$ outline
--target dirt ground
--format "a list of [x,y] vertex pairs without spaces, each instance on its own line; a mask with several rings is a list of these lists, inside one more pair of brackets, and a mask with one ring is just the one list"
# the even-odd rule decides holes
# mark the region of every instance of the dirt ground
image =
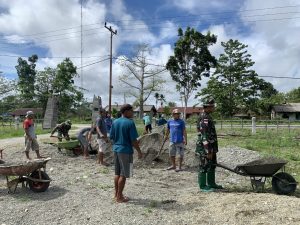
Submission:
[[[114,203],[113,198],[113,178],[114,174],[113,166],[108,167],[98,166],[94,157],[85,161],[81,156],[61,155],[54,146],[41,143],[41,153],[45,156],[53,158],[47,163],[47,172],[52,180],[48,190],[42,193],[34,193],[27,188],[18,187],[16,193],[10,195],[7,191],[5,178],[0,175],[0,225],[33,224],[98,224],[111,225],[115,224],[126,225],[141,224],[145,225],[156,224],[188,225],[197,224],[226,224],[230,225],[243,224],[300,224],[300,208],[299,189],[294,196],[282,196],[274,194],[267,185],[266,193],[256,193],[251,190],[249,179],[221,169],[216,170],[218,182],[226,188],[222,191],[207,193],[200,192],[197,183],[197,168],[193,166],[195,162],[193,151],[195,143],[194,139],[187,148],[186,163],[185,170],[181,172],[166,171],[167,164],[167,144],[163,151],[162,162],[153,162],[149,160],[145,162],[136,160],[135,165],[134,176],[128,179],[124,193],[131,199],[128,203]],[[6,140],[0,140],[0,146],[5,147],[4,156],[4,161],[19,161],[24,160],[23,145],[23,137]],[[236,152],[243,158],[251,158],[254,153],[243,149],[224,148],[220,149],[219,160],[223,162],[239,162]],[[149,145],[156,149],[159,144],[155,147],[153,143]],[[152,151],[144,150],[149,155]],[[44,134],[39,140],[46,138]]]

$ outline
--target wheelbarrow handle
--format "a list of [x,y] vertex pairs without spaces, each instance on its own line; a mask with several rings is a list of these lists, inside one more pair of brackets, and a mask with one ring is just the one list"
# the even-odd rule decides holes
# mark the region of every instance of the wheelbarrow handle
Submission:
[[52,135],[49,137],[62,138],[66,139],[66,137],[61,137]]

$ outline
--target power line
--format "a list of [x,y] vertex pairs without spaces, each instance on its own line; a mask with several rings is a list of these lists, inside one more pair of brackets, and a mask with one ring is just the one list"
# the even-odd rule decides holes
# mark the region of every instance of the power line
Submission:
[[[38,56],[38,58],[50,58],[50,59],[54,58],[52,59],[57,58],[80,58],[82,57],[80,56],[48,56],[50,57],[44,56],[45,57]],[[18,58],[20,57],[27,58],[31,56],[19,55],[9,55],[1,54],[0,57],[7,57]],[[83,56],[82,58],[97,58],[109,56],[110,55],[104,55],[100,56],[101,55],[97,56]]]
[[[234,12],[235,12],[258,11],[282,8],[290,8],[300,6],[300,5],[296,5],[292,6],[289,6],[275,7],[256,9],[249,10],[229,11],[220,12],[208,13],[204,13],[195,15],[181,16],[160,17],[156,20],[160,19],[160,21],[161,21],[162,18],[168,18],[172,19],[181,18],[197,17],[205,15],[209,15],[222,14],[226,14]],[[36,34],[22,35],[21,37],[31,37],[36,39],[40,39],[59,36],[73,34],[82,32],[80,31],[82,30],[78,31],[70,32],[52,35],[50,35],[43,37],[33,37],[38,35],[38,36],[46,34],[55,32],[60,31],[68,30],[80,27],[81,29],[81,26],[77,26],[78,27],[73,27],[69,28],[61,29],[45,32],[37,33]],[[250,17],[274,15],[291,14],[298,13],[300,12],[279,12],[277,13],[271,13],[255,15],[245,15],[241,17]],[[200,21],[200,19],[195,19],[193,20],[180,20],[176,22],[185,22]],[[207,19],[205,20],[215,21],[218,19],[229,19],[233,17],[224,17],[222,18]],[[100,23],[96,23],[83,25],[82,26],[99,25],[104,23],[102,22],[98,22]],[[134,23],[129,26],[132,27],[139,25],[146,25],[143,23]],[[95,27],[97,28],[92,28],[81,31],[87,31],[99,29],[101,27]],[[160,22],[159,23],[151,23],[152,26],[162,24],[166,22]],[[111,21],[113,22],[132,21],[130,20],[119,20],[117,21]],[[127,30],[125,29],[127,28],[123,29],[121,30]],[[288,18],[283,18],[286,19]],[[148,19],[143,19],[146,20]],[[102,33],[104,32],[99,32]]]
[[[279,6],[275,7],[259,8],[254,9],[242,10],[232,11],[234,10],[228,11],[222,11],[211,13],[203,12],[199,12],[196,16],[223,14],[233,13],[246,12],[259,11],[276,9],[293,8],[299,7],[300,5],[291,5],[289,6]],[[74,29],[78,29],[82,26],[76,26],[72,27],[64,28],[59,29],[51,30],[43,32],[28,34],[23,35],[21,36],[27,37],[31,36],[35,36],[44,34],[53,33],[60,31],[70,30]],[[145,18],[142,20],[157,20],[166,19],[179,18],[183,18],[195,16],[196,15],[189,15],[181,16],[183,15],[179,16],[175,16],[159,17],[156,18],[152,17]],[[110,23],[125,22],[132,21],[132,22],[136,21],[136,19],[133,19],[129,20],[111,20]],[[102,22],[93,23],[89,24],[83,24],[84,27],[88,26],[99,25],[105,24],[104,23],[104,21]]]
[[[257,77],[265,77],[269,78],[282,79],[291,79],[300,80],[300,77],[293,77],[287,76],[289,77],[279,76],[263,75],[257,75]],[[123,59],[116,57],[114,57],[114,59],[118,59],[118,60],[131,62],[135,63],[136,61],[128,59]],[[148,63],[146,64],[160,67],[166,68],[166,66],[165,65],[161,65],[157,64]]]
[[290,77],[276,76],[272,76],[262,75],[258,75],[258,77],[267,77],[271,78],[284,79],[293,79],[297,80],[300,79],[300,78],[296,77]]
[[[240,24],[248,22],[248,23],[267,22],[278,21],[294,19],[299,19],[300,17],[287,17],[283,18],[278,18],[268,19],[252,20],[236,21],[232,22],[228,22],[224,21],[221,23],[220,24]],[[68,40],[70,39],[77,38],[81,37],[81,35],[76,35],[78,36],[75,36],[63,38],[48,40],[40,42],[41,45],[48,43],[53,42],[64,40]],[[142,28],[120,29],[122,33],[122,31],[132,31],[136,30],[143,31],[143,30],[148,31],[149,29],[149,28],[158,26],[157,24],[150,24],[146,26],[148,27]],[[84,35],[83,36],[85,37],[89,36],[98,35],[101,33],[105,33],[103,32],[96,32]],[[201,22],[201,20],[191,20],[189,21],[183,21],[186,22]],[[171,28],[168,26],[159,26],[161,28]],[[211,22],[216,21],[218,20],[215,19],[213,20],[211,20]],[[31,46],[36,46],[36,44],[31,44]],[[18,43],[18,45],[22,44],[24,43]],[[25,44],[29,45],[28,43]],[[179,22],[181,21],[176,21]],[[10,43],[13,44],[15,43]]]
[[81,67],[76,68],[79,69],[87,67],[92,65],[97,64],[104,61],[111,59],[109,58],[105,58],[107,59],[100,60],[96,62],[85,65],[84,65]]
[[[291,8],[295,8],[300,6],[300,5],[292,5],[290,6],[280,6],[274,7],[260,8],[244,10],[239,10],[233,11],[235,10],[227,11],[222,11],[210,13],[205,12],[201,12],[197,13],[197,15],[172,16],[162,17],[152,18],[154,17],[143,18],[144,22],[146,20],[159,20],[164,19],[181,18],[190,17],[207,15],[224,14],[232,13],[247,12],[256,11],[269,10],[276,9]],[[116,22],[125,22],[136,21],[136,19],[133,19],[129,20],[114,20],[110,21],[111,23]]]

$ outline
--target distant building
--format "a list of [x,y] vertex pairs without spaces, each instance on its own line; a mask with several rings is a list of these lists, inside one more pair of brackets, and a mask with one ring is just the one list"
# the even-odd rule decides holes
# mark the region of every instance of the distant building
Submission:
[[21,109],[17,109],[14,111],[9,113],[14,117],[25,117],[27,111],[31,111],[35,114],[37,118],[41,118],[42,117],[43,109],[41,108],[19,108]]
[[[123,105],[111,105],[111,109],[112,111],[115,110],[118,112],[119,112],[122,106]],[[108,112],[109,108],[108,104],[104,109]]]
[[[170,107],[170,114],[173,110],[174,109],[178,109],[181,114],[184,115],[184,111],[186,115],[186,118],[188,118],[194,115],[198,116],[203,110],[203,107],[185,107],[187,108],[183,107]],[[165,108],[161,107],[157,110],[158,114],[164,114],[164,109]]]
[[[157,110],[154,105],[144,105],[143,108],[144,113],[146,113],[152,116],[152,117],[156,115],[157,111]],[[140,109],[141,108],[137,107],[133,110],[134,112],[134,116],[136,117],[140,117]]]
[[271,119],[279,118],[288,119],[289,121],[293,121],[300,120],[300,103],[285,103],[287,104],[275,105],[273,106],[271,112]]

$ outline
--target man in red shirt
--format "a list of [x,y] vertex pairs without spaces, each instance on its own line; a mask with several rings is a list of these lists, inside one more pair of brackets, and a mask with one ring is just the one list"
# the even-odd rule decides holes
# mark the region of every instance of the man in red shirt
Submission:
[[25,151],[26,157],[28,160],[32,160],[31,159],[29,156],[29,150],[31,149],[36,152],[37,158],[42,158],[39,153],[39,145],[37,141],[37,137],[36,137],[34,124],[33,117],[34,119],[34,114],[32,111],[28,111],[26,114],[26,118],[23,123],[23,127],[25,132]]

